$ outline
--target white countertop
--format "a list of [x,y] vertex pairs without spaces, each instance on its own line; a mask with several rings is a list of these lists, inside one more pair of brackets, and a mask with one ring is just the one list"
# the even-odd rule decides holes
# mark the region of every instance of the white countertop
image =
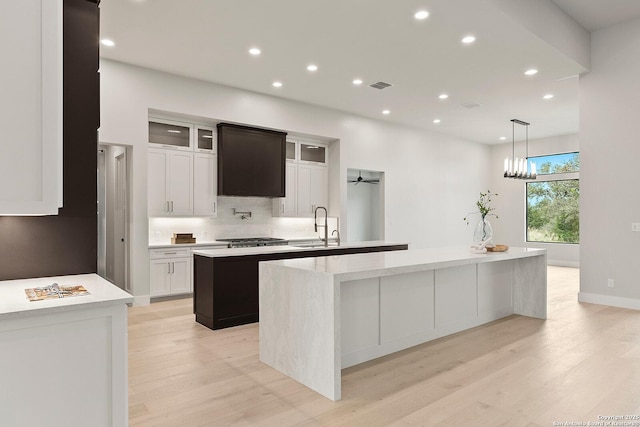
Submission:
[[[230,242],[214,241],[200,242],[193,244],[182,244],[160,243],[150,243],[148,247],[150,249],[161,249],[182,247],[191,248],[196,248],[201,247],[214,246],[227,247]],[[296,243],[311,242],[320,241],[320,238],[318,236],[296,237],[290,237],[274,236],[277,238],[281,238],[291,243]],[[329,238],[330,242],[336,240],[333,238]]]
[[485,254],[479,254],[471,253],[469,247],[456,247],[452,248],[438,248],[383,252],[360,254],[267,261],[268,264],[332,275],[339,280],[353,280],[452,267],[471,264],[500,261],[536,256],[545,255],[547,249],[511,247],[505,252],[489,252]]
[[268,246],[241,248],[211,249],[213,250],[194,250],[193,253],[199,255],[213,258],[220,257],[240,256],[289,252],[301,252],[320,251],[325,250],[370,247],[393,246],[406,244],[408,243],[402,243],[382,241],[364,241],[360,242],[344,243],[339,246],[330,244],[328,247],[321,246],[313,247],[301,247],[292,245]]
[[[105,306],[117,304],[133,303],[133,296],[114,285],[96,274],[84,274],[82,275],[74,275],[27,279],[0,281],[0,320],[21,316],[49,314],[55,312],[68,311],[87,308],[93,306]],[[91,295],[78,296],[58,299],[37,301],[29,301],[24,290],[30,288],[47,286],[54,283],[67,286],[76,285],[83,285]]]
[[150,243],[148,247],[150,249],[156,249],[179,248],[193,248],[213,246],[227,247],[229,242],[213,241],[207,242],[200,242],[193,244],[182,244],[160,243]]

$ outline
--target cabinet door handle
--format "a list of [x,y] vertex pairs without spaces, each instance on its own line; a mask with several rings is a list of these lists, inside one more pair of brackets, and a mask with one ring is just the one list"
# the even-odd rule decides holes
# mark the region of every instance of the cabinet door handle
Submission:
[[170,212],[170,208],[169,201],[167,201],[166,204],[166,212]]
[[174,274],[175,270],[175,266],[173,262],[171,262],[171,273]]
[[168,274],[171,274],[171,263],[169,262],[167,262],[168,270]]
[[165,252],[164,255],[175,255],[178,253],[176,252]]
[[213,211],[215,214],[216,210],[216,202],[213,202]]
[[174,210],[174,203],[175,202],[171,201],[171,212],[175,211]]
[[281,204],[281,213],[284,213],[285,211],[285,205],[283,201]]

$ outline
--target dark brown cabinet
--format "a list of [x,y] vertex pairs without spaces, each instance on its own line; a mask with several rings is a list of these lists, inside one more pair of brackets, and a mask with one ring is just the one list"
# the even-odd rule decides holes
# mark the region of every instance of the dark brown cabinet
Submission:
[[218,195],[237,196],[285,197],[285,173],[286,133],[236,125],[221,123],[218,127]]
[[194,314],[197,322],[211,329],[217,329],[257,322],[259,318],[258,296],[259,262],[272,260],[300,258],[401,250],[409,249],[407,244],[397,244],[399,245],[350,248],[341,248],[296,252],[275,253],[256,255],[221,257],[212,258],[198,255],[194,255]]

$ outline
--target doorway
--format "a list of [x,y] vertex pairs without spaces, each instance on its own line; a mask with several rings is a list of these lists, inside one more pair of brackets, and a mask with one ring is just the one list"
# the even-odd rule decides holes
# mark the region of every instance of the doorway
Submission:
[[125,290],[130,291],[129,268],[129,206],[130,194],[129,169],[130,147],[119,145],[112,145],[100,144],[98,152],[98,225],[98,274]]
[[385,236],[384,223],[384,172],[359,169],[347,169],[347,242],[360,241],[384,240]]

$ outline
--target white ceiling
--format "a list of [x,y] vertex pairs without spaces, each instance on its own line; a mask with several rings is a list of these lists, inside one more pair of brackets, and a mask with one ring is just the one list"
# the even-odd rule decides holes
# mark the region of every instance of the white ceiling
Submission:
[[[578,132],[578,77],[581,67],[497,10],[490,2],[477,0],[326,0],[313,2],[301,0],[106,0],[101,3],[101,37],[113,39],[115,47],[101,47],[102,57],[181,75],[326,107],[376,119],[440,132],[468,140],[490,144],[501,143],[500,135],[511,141],[511,118],[531,122],[530,139]],[[604,24],[577,7],[586,3],[600,11],[602,3],[613,9],[612,2],[619,2],[635,12],[640,0],[553,0],[564,10],[591,26],[608,25],[614,17],[609,13]],[[423,21],[416,21],[412,14],[422,8],[428,9],[430,17]],[[367,85],[381,80],[390,83],[392,87],[382,90],[371,88]],[[461,37],[473,33],[478,40],[470,46],[460,44]],[[263,53],[258,57],[249,56],[248,48],[259,46]],[[538,76],[527,77],[522,72],[531,67],[539,68]],[[467,109],[460,105],[469,102],[480,103],[480,108]],[[366,83],[357,88],[350,82],[358,76]],[[314,74],[305,69],[313,62],[320,68]],[[283,87],[276,89],[270,85],[275,80],[283,81]],[[556,95],[551,101],[541,99],[546,92]],[[448,100],[437,99],[440,93],[450,94]],[[383,109],[391,109],[391,115],[381,115]],[[443,120],[438,125],[432,123],[435,118]]]
[[629,20],[638,18],[640,15],[640,0],[553,0],[556,4],[571,16],[586,29],[590,31],[595,31]]

